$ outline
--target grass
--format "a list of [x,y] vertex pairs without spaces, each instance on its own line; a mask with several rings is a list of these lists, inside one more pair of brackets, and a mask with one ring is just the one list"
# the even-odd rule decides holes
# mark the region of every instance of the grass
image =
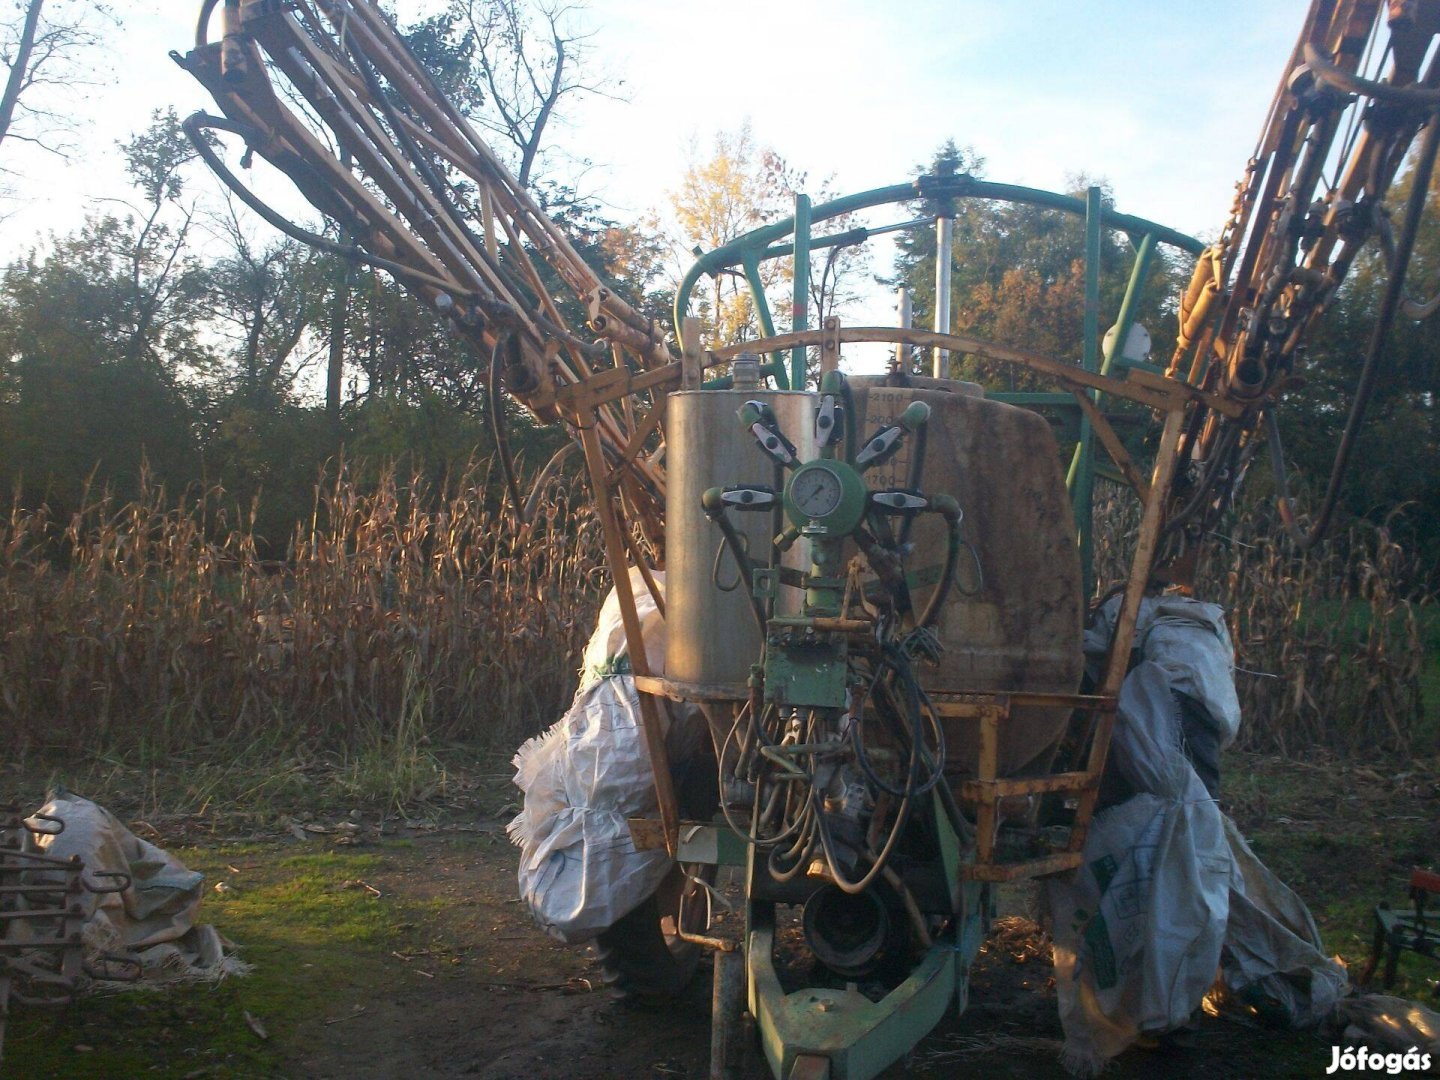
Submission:
[[[1226,757],[1221,800],[1264,863],[1309,904],[1326,945],[1358,976],[1370,954],[1376,904],[1386,901],[1397,907],[1408,907],[1407,888],[1412,867],[1440,867],[1440,755],[1386,768],[1322,758],[1308,762],[1233,752]],[[1424,1000],[1430,983],[1440,976],[1440,964],[1409,953],[1402,954],[1395,994]]]
[[[205,873],[210,887],[200,915],[242,946],[253,973],[206,986],[89,998],[54,1014],[20,1009],[6,1042],[8,1074],[39,1080],[155,1077],[181,1079],[285,1076],[298,1047],[327,1021],[347,1018],[355,1006],[394,992],[401,963],[392,956],[437,949],[437,928],[445,921],[443,952],[485,950],[486,961],[440,971],[438,983],[413,977],[407,1001],[420,991],[442,993],[447,976],[483,987],[487,978],[509,981],[565,981],[519,907],[500,907],[513,886],[513,853],[498,837],[451,842],[386,840],[365,850],[297,848],[281,823],[296,818],[349,817],[343,799],[318,799],[303,785],[301,803],[273,801],[262,808],[228,807],[159,819],[161,830],[191,839],[169,845],[187,864]],[[1226,757],[1221,799],[1264,862],[1309,904],[1329,949],[1357,972],[1368,958],[1374,906],[1383,899],[1402,905],[1411,866],[1440,864],[1440,756],[1386,769],[1318,755],[1308,762],[1236,751]],[[408,807],[406,813],[474,822],[477,812],[496,815],[508,797],[506,770],[494,756],[456,750],[450,775],[452,802]],[[429,888],[426,872],[461,850],[486,865],[489,885],[478,890],[467,868],[459,894]],[[1424,1001],[1440,965],[1406,954],[1394,993]],[[239,827],[287,839],[237,843],[209,838]],[[270,1039],[259,1040],[245,1020],[247,1011],[265,1026]],[[160,773],[151,780],[159,793],[181,775]],[[383,799],[361,813],[367,823],[386,808]],[[363,883],[378,883],[384,894],[377,898]]]
[[[379,898],[357,883],[385,868],[391,844],[378,853],[321,852],[279,856],[273,843],[179,849],[175,853],[210,882],[225,881],[228,891],[208,894],[201,912],[228,937],[243,944],[241,957],[253,966],[250,974],[211,986],[191,985],[161,990],[90,997],[57,1012],[18,1008],[5,1042],[6,1074],[44,1080],[115,1080],[120,1077],[221,1078],[272,1077],[282,1070],[286,1047],[302,1022],[337,1012],[336,997],[342,989],[381,986],[390,974],[383,958],[420,940],[416,922],[426,914],[422,905],[387,896]],[[245,1014],[257,1020],[269,1038],[260,1039]]]

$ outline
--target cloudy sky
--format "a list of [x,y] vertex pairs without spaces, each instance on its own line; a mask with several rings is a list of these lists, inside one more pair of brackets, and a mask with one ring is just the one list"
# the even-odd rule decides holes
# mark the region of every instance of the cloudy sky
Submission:
[[[592,0],[580,16],[589,32],[594,61],[620,83],[617,97],[592,99],[574,108],[552,141],[594,164],[581,181],[620,220],[663,205],[685,167],[688,150],[749,121],[757,142],[774,148],[813,177],[833,176],[833,189],[845,192],[907,181],[948,137],[984,156],[988,179],[1058,189],[1076,172],[1110,180],[1120,209],[1194,233],[1211,234],[1221,222],[1308,6],[1301,0],[1215,0],[1199,6],[1136,0],[1032,0],[1024,4],[971,0],[727,0],[723,2]],[[86,213],[125,193],[114,143],[145,123],[152,109],[173,105],[182,115],[210,105],[202,89],[169,61],[168,50],[189,48],[197,2],[132,0],[104,53],[93,58],[100,84],[70,105],[84,119],[69,162],[7,148],[10,192],[0,224],[0,257],[15,258],[47,229],[68,229]],[[433,5],[396,0],[402,21]],[[889,253],[876,251],[876,270],[888,269]]]

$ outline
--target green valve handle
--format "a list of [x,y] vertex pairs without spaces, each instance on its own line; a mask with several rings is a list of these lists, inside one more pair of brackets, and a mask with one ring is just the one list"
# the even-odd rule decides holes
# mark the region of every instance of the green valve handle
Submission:
[[749,428],[758,423],[764,423],[767,418],[765,414],[769,411],[762,402],[751,400],[741,405],[736,414],[743,427]]
[[908,432],[912,433],[927,424],[931,414],[931,406],[926,402],[917,400],[912,402],[903,412],[899,421],[901,426]]

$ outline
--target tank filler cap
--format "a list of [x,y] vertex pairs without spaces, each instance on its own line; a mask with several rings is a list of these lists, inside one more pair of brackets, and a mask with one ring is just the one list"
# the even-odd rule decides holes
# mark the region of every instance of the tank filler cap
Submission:
[[758,389],[760,380],[759,374],[760,358],[755,352],[742,352],[736,356],[732,364],[732,389],[748,391]]

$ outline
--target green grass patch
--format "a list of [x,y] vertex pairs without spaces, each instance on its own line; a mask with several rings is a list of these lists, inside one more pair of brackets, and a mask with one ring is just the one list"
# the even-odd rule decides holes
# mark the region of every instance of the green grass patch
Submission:
[[[413,942],[426,906],[374,893],[358,883],[386,867],[385,847],[378,853],[315,852],[278,856],[275,845],[241,845],[176,850],[183,862],[205,873],[208,885],[225,882],[226,892],[209,892],[199,915],[240,946],[240,957],[252,965],[252,973],[213,985],[194,984],[162,990],[89,997],[56,1011],[17,1007],[5,1042],[5,1075],[46,1080],[115,1080],[122,1077],[197,1078],[271,1077],[281,1071],[283,1047],[302,1023],[343,1011],[336,1003],[344,989],[382,985],[387,977],[384,956]],[[246,1020],[248,1012],[270,1035],[263,1041]]]
[[[1369,961],[1377,905],[1385,901],[1397,908],[1408,907],[1408,883],[1412,867],[1440,867],[1440,815],[1434,795],[1435,767],[1420,762],[1384,770],[1338,763],[1308,764],[1257,755],[1230,754],[1221,797],[1260,859],[1309,905],[1328,951],[1341,957],[1357,978]],[[1405,952],[1401,957],[1396,984],[1387,992],[1424,1000],[1440,971],[1437,962]]]

